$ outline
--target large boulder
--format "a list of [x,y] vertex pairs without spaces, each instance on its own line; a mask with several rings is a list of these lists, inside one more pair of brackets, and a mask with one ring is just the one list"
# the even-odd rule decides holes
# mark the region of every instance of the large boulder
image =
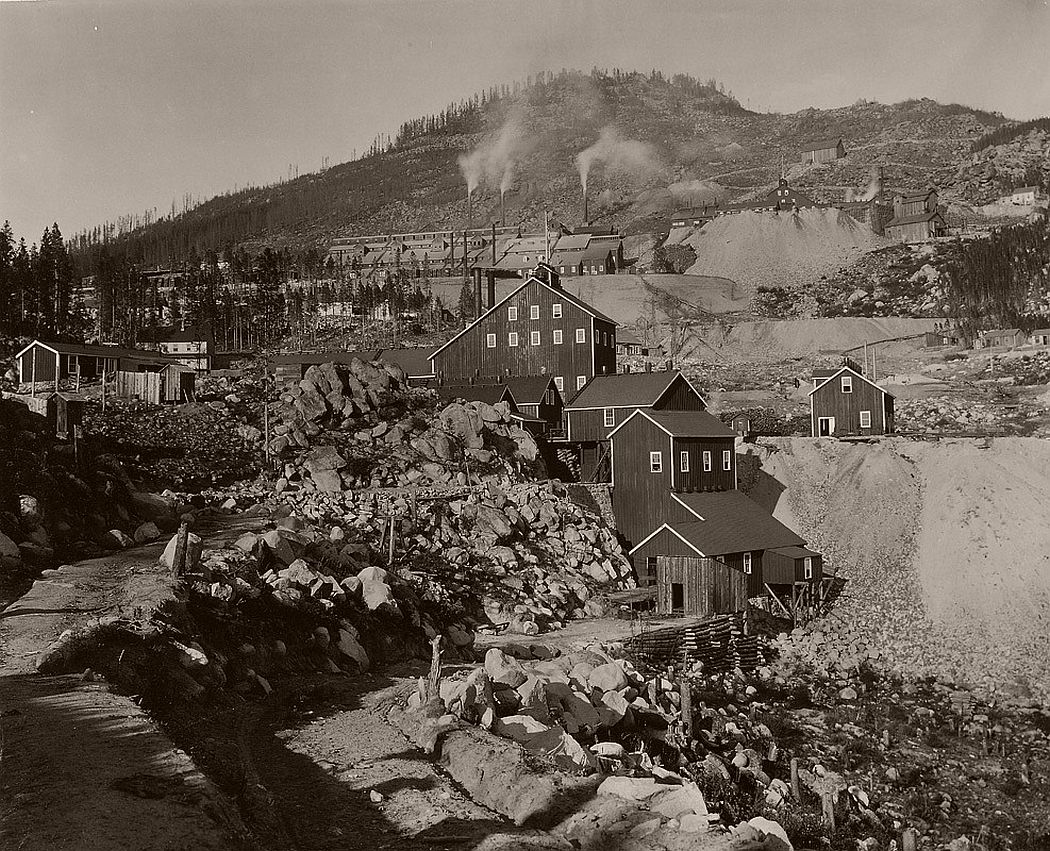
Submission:
[[485,671],[494,683],[502,684],[515,689],[525,683],[528,677],[519,662],[515,659],[507,655],[497,648],[490,648],[487,652],[485,658]]
[[[195,571],[200,565],[203,547],[202,539],[194,533],[188,533],[187,537],[186,554],[183,571]],[[172,536],[159,559],[160,563],[169,570],[173,569],[175,554],[179,535]]]
[[484,441],[479,428],[479,418],[460,403],[452,403],[440,412],[439,419],[442,428],[461,442],[464,447],[479,449],[484,447]]
[[317,386],[311,381],[304,379],[300,382],[301,394],[294,399],[293,405],[305,421],[310,422],[320,420],[327,413],[327,406],[325,398],[318,390]]
[[0,570],[16,570],[22,567],[22,558],[19,548],[11,538],[0,531]]
[[132,512],[137,516],[150,521],[156,521],[166,519],[173,516],[175,508],[173,501],[161,495],[144,492],[132,492],[130,496]]
[[337,643],[338,648],[342,653],[356,662],[360,671],[365,672],[369,669],[370,661],[367,653],[356,637],[351,632],[346,629],[340,629],[338,633],[339,637]]
[[588,678],[588,682],[591,688],[595,688],[604,693],[610,691],[617,691],[628,686],[628,679],[621,662],[611,662],[599,666],[593,669]]

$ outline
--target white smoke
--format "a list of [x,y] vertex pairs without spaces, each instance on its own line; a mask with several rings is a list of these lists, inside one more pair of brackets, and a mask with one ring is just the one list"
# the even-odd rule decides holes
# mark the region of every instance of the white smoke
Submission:
[[509,189],[513,182],[516,165],[529,151],[530,143],[520,111],[514,110],[508,117],[494,136],[487,139],[470,152],[459,156],[458,161],[460,169],[467,184],[469,195],[483,182],[493,187],[498,187],[501,195]]
[[873,167],[868,185],[864,192],[857,200],[862,201],[869,201],[878,197],[882,192],[882,181],[880,171],[877,167]]
[[603,163],[607,169],[624,172],[634,177],[648,177],[663,168],[659,155],[651,144],[637,140],[624,139],[613,125],[608,125],[601,130],[599,140],[576,156],[576,162],[583,190],[586,194],[590,171],[595,163]]
[[674,198],[676,203],[681,205],[700,206],[714,205],[723,200],[726,194],[724,187],[712,181],[694,179],[692,180],[679,181],[669,185],[668,189]]

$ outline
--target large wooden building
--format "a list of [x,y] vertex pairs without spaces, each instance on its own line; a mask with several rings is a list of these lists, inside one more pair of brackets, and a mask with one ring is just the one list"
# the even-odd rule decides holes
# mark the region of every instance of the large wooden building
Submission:
[[89,345],[35,340],[16,354],[20,383],[52,385],[58,380],[74,378],[78,375],[85,380],[92,380],[107,374],[111,376],[118,371],[137,372],[158,372],[172,361],[149,351],[102,345]]
[[811,432],[813,437],[869,436],[892,434],[894,430],[894,397],[887,391],[863,376],[858,369],[845,365],[827,375],[823,374],[814,378],[814,388],[809,392],[811,412]]
[[534,375],[551,375],[560,393],[569,394],[581,389],[596,375],[610,375],[616,372],[616,323],[562,288],[558,272],[541,262],[534,273],[502,300],[491,306],[474,322],[430,355],[433,373],[439,382],[446,382]]
[[734,432],[710,414],[700,410],[682,411],[637,409],[610,433],[612,502],[619,532],[629,546],[641,540],[654,529],[678,512],[673,500],[676,494],[733,490],[737,485],[737,475]]

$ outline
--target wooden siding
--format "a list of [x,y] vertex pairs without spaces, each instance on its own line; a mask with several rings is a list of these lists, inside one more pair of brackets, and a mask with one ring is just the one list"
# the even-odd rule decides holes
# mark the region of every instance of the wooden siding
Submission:
[[159,405],[161,401],[162,385],[161,375],[157,372],[140,372],[118,371],[115,378],[114,391],[116,396],[124,398],[137,398],[150,404]]
[[[613,374],[616,368],[615,349],[615,326],[590,314],[566,298],[536,281],[532,281],[436,354],[433,359],[435,373],[446,381],[476,377],[521,376],[546,374],[563,377],[563,393],[570,395],[576,391],[579,375],[588,380],[596,374]],[[582,328],[585,334],[585,342],[576,343],[576,331]],[[561,304],[562,317],[553,318],[553,305]],[[488,334],[495,334],[496,347],[489,349],[487,341]],[[554,344],[554,330],[562,331],[562,344]],[[532,306],[539,307],[539,319],[530,319]],[[540,334],[538,344],[532,345],[531,335],[534,331]],[[517,346],[510,346],[510,333],[517,333]],[[509,311],[512,307],[517,309],[517,319],[509,320]]]
[[885,230],[886,237],[892,240],[903,243],[910,243],[926,241],[944,233],[946,229],[943,219],[935,218],[934,219],[889,226]]
[[[681,492],[713,490],[717,491],[732,490],[736,488],[736,458],[734,438],[681,438],[677,437],[673,439],[674,473],[674,491]],[[712,468],[708,473],[703,470],[703,455],[705,451],[711,452]],[[689,453],[689,469],[686,473],[681,471],[681,452]],[[730,451],[730,471],[723,470],[723,451]]]
[[[636,544],[668,518],[671,495],[671,474],[670,439],[667,434],[646,418],[638,417],[627,427],[619,431],[612,442],[612,473],[613,479],[612,502],[618,530],[628,543],[628,548]],[[650,473],[650,451],[661,451],[663,455],[662,473]]]
[[704,401],[692,388],[686,379],[680,375],[675,378],[662,396],[652,405],[630,405],[612,407],[614,422],[610,427],[605,425],[604,408],[598,409],[566,410],[567,432],[568,439],[574,441],[589,441],[606,439],[611,431],[627,419],[637,410],[686,411],[705,411]]
[[[882,400],[891,398],[854,372],[843,372],[827,380],[811,394],[812,436],[821,436],[820,418],[834,417],[834,428],[829,436],[874,435],[892,433],[892,403],[887,407]],[[860,428],[860,411],[871,411],[871,427]],[[841,386],[843,376],[852,378],[852,392],[843,394]]]
[[813,568],[813,576],[808,581],[805,577],[804,558],[795,559],[771,549],[764,553],[762,574],[765,582],[771,585],[786,585],[804,582],[819,583],[823,576],[822,557],[818,555],[812,556]]
[[[55,382],[57,362],[57,354],[38,345],[34,345],[23,353],[19,360],[20,382],[26,384],[33,382]],[[35,355],[35,368],[34,365],[34,353]]]
[[[657,557],[657,610],[659,614],[670,614],[677,610],[688,616],[706,616],[721,613],[743,611],[747,605],[748,598],[745,575],[718,561],[706,558],[663,555]],[[672,608],[672,584],[682,585],[684,607],[680,611]]]

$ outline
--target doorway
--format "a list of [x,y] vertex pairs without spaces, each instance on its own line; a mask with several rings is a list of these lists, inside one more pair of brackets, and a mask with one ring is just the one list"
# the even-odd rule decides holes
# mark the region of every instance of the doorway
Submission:
[[671,583],[671,612],[680,614],[684,613],[685,606],[684,595],[684,583]]
[[820,417],[818,420],[818,436],[830,436],[834,433],[835,419],[834,417]]

